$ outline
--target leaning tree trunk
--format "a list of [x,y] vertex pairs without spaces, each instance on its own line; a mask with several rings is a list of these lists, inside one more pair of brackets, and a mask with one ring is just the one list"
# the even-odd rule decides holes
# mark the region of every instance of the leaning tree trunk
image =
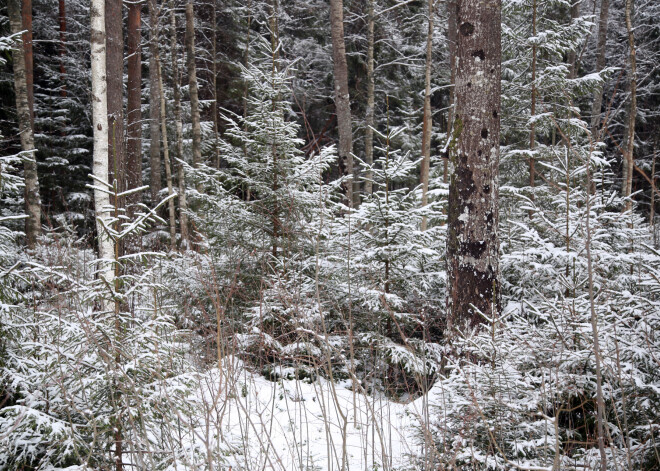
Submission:
[[[374,31],[375,23],[374,4],[375,0],[369,0],[368,5],[367,44],[367,101],[365,117],[365,163],[369,168],[373,163],[373,136],[375,96],[374,61],[374,52],[375,36]],[[365,195],[370,195],[373,191],[373,171],[367,170],[365,176],[364,191]]]
[[[422,186],[422,208],[428,204],[428,196],[430,165],[430,152],[432,129],[431,102],[431,72],[432,50],[434,23],[433,19],[434,11],[434,0],[428,0],[428,28],[426,46],[425,85],[425,91],[423,113],[422,146],[422,160],[420,178]],[[420,230],[425,231],[427,227],[427,217],[423,216]]]
[[[25,44],[18,44],[13,51],[13,69],[19,132],[22,151],[25,153],[23,157],[24,165],[25,189],[25,205],[27,216],[25,227],[27,247],[32,249],[36,246],[37,240],[41,232],[41,207],[36,159],[36,151],[34,137],[33,122],[29,102],[29,87],[26,77],[26,61]],[[8,11],[12,34],[19,34],[23,29],[20,0],[8,0]]]
[[182,113],[181,108],[180,79],[177,56],[177,41],[176,18],[174,6],[174,0],[170,0],[170,48],[171,52],[174,100],[174,111],[176,135],[176,156],[180,161],[177,165],[177,177],[179,188],[179,193],[178,197],[179,205],[179,218],[181,242],[181,247],[186,248],[188,244],[188,232],[187,204],[184,167],[182,162],[184,161],[183,148]]
[[451,173],[448,218],[449,227],[447,249],[448,279],[448,328],[459,328],[465,325],[475,326],[483,322],[479,312],[491,317],[499,311],[500,301],[498,247],[498,182],[501,79],[501,0],[457,0],[457,53],[455,69],[455,111],[450,154]]
[[159,83],[157,59],[158,51],[158,33],[157,29],[158,21],[157,17],[158,13],[156,0],[148,0],[149,18],[150,18],[149,55],[150,115],[149,121],[150,143],[150,182],[151,198],[152,204],[157,204],[161,187],[161,183],[160,130],[160,104]]
[[[128,43],[128,77],[127,132],[127,153],[125,175],[125,189],[133,189],[141,186],[141,107],[141,83],[142,79],[141,68],[141,3],[136,3],[129,4],[127,33]],[[127,198],[127,204],[129,208],[140,200],[139,193],[134,193]]]
[[[596,68],[597,72],[601,72],[606,67],[606,46],[608,26],[609,4],[609,0],[601,0],[600,14],[598,26],[598,33],[596,59]],[[591,130],[595,140],[597,138],[601,112],[603,95],[603,85],[598,85],[594,94],[594,98],[592,106]]]
[[193,167],[196,168],[201,164],[201,129],[198,90],[198,84],[196,72],[195,55],[195,45],[194,14],[193,5],[190,0],[186,5],[186,30],[185,35],[186,61],[188,73],[189,93],[190,99],[192,126],[192,148],[193,160],[192,158]]
[[634,0],[626,0],[625,9],[625,18],[628,37],[630,82],[629,88],[630,92],[630,101],[628,113],[628,120],[626,130],[626,144],[624,152],[624,169],[623,196],[627,198],[626,203],[626,210],[632,210],[632,200],[629,198],[632,193],[632,180],[634,168],[634,155],[635,125],[637,109],[637,102],[636,55],[632,17],[634,6]]
[[[343,0],[330,0],[330,17],[334,71],[334,81],[335,87],[334,91],[339,141],[338,151],[342,173],[354,179],[354,167],[352,151],[352,125],[351,120],[350,97],[348,85],[348,71],[345,48],[343,18]],[[346,199],[350,206],[356,206],[359,201],[359,191],[355,192],[355,185],[348,181],[345,185]]]

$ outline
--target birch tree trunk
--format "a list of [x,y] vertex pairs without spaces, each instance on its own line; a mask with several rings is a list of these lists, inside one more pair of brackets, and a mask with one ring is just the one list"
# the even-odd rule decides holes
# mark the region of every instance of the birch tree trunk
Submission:
[[[19,132],[22,150],[25,154],[23,154],[25,186],[25,209],[28,217],[25,224],[26,241],[28,249],[34,249],[38,238],[41,234],[41,206],[34,137],[33,122],[29,104],[29,87],[26,77],[26,61],[25,44],[17,44],[13,50],[13,69]],[[23,31],[23,22],[21,16],[21,7],[20,0],[8,0],[8,11],[12,35]]]
[[467,324],[474,327],[483,321],[477,310],[491,317],[499,311],[498,206],[498,172],[499,154],[501,75],[501,0],[457,0],[457,51],[455,67],[455,113],[450,148],[450,181],[447,255],[449,291],[448,296],[448,328],[459,328]]
[[192,131],[192,158],[193,167],[196,168],[201,164],[201,131],[198,89],[195,60],[195,46],[194,13],[192,1],[189,1],[186,5],[186,32],[185,36],[186,60],[188,75],[190,103],[191,107]]
[[[348,85],[348,72],[345,48],[343,18],[343,0],[330,0],[330,18],[334,71],[334,91],[339,141],[338,151],[342,174],[354,178],[354,166],[352,152],[352,125],[351,120],[350,97]],[[355,192],[355,185],[348,181],[345,185],[346,197],[349,206],[354,207],[359,200],[359,191]]]
[[[367,101],[365,117],[365,163],[369,166],[373,164],[373,134],[374,118],[375,96],[374,61],[374,50],[375,36],[374,31],[375,23],[374,0],[368,0],[367,47]],[[373,172],[368,169],[365,176],[364,191],[367,196],[373,193]]]
[[150,118],[149,122],[150,136],[150,182],[151,198],[152,204],[156,204],[158,201],[162,177],[161,178],[160,135],[160,107],[159,78],[157,61],[158,51],[158,12],[156,0],[148,0],[148,4],[150,23],[149,48],[149,73],[150,95]]
[[629,87],[630,93],[630,102],[628,112],[628,120],[626,130],[626,142],[624,160],[624,169],[623,196],[627,198],[626,205],[626,210],[632,210],[632,202],[629,197],[632,193],[632,180],[634,169],[634,153],[635,127],[637,108],[637,104],[636,53],[632,17],[634,6],[634,0],[626,0],[625,9],[625,19],[628,38],[630,83]]
[[[431,102],[431,75],[432,53],[434,22],[433,18],[434,12],[434,0],[428,0],[428,28],[426,44],[425,86],[425,91],[423,113],[422,146],[422,159],[420,177],[422,188],[422,208],[428,204],[428,196],[430,165],[430,152],[432,129]],[[421,225],[421,231],[427,230],[427,219],[424,215]]]
[[[92,93],[93,147],[93,174],[99,181],[107,181],[109,161],[108,124],[106,61],[105,0],[91,0],[90,10],[91,24],[91,71]],[[95,182],[94,197],[98,243],[98,253],[100,261],[99,274],[108,284],[112,285],[114,280],[114,270],[112,264],[114,256],[114,244],[103,227],[101,220],[108,221],[111,211],[109,194],[99,188],[105,189],[100,182]]]
[[[177,41],[176,18],[174,6],[174,0],[170,0],[170,25],[171,29],[170,38],[170,44],[172,67],[174,98],[174,106],[176,137],[176,156],[180,161],[184,161],[183,146],[182,115],[181,108],[180,77],[177,56]],[[179,218],[181,241],[181,245],[183,248],[187,247],[189,238],[188,233],[187,204],[184,167],[182,163],[177,163],[177,177],[179,188]]]
[[[599,73],[606,67],[606,46],[608,26],[609,8],[609,0],[601,0],[600,15],[598,25],[598,33],[596,59],[596,69]],[[603,85],[598,85],[594,94],[592,109],[591,130],[595,140],[598,138],[600,118],[602,105],[603,93]]]
[[[141,68],[141,3],[131,3],[129,7],[127,35],[128,41],[128,79],[127,130],[127,153],[125,175],[125,189],[132,189],[141,186],[141,117],[141,83],[142,79]],[[129,208],[141,199],[137,192],[128,197],[127,204]]]

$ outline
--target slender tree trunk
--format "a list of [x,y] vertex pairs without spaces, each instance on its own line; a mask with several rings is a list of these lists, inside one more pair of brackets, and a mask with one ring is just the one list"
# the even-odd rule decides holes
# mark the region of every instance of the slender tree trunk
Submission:
[[[609,6],[609,0],[601,0],[600,14],[598,26],[598,33],[596,57],[596,68],[597,72],[601,72],[606,67],[606,45],[608,28]],[[594,94],[592,109],[591,130],[595,140],[598,137],[603,95],[603,85],[598,85]]]
[[[534,41],[532,48],[531,93],[531,106],[530,113],[533,120],[536,114],[536,80],[537,58],[537,48],[536,41]],[[529,182],[532,189],[531,199],[534,200],[534,194],[533,190],[535,186],[535,160],[533,156],[530,156],[529,165]],[[535,37],[537,33],[537,1],[533,0],[532,28],[532,35]],[[530,127],[530,134],[529,141],[530,151],[534,151],[536,138],[535,133],[535,123],[532,121]],[[533,213],[534,212],[530,211],[530,218]]]
[[[161,130],[163,150],[168,196],[174,195],[172,176],[166,120],[167,115],[166,110],[166,103],[164,93],[160,56],[156,57],[158,66],[159,88],[160,104]],[[175,250],[176,246],[176,216],[174,198],[171,198],[168,202],[169,223],[170,235],[170,244],[171,250]]]
[[[174,0],[170,0],[170,24],[171,28],[170,37],[170,44],[173,78],[175,127],[176,131],[176,156],[182,162],[185,158],[183,152],[183,142],[182,119],[181,105],[180,80],[179,70],[177,56],[177,39],[176,18],[174,4]],[[180,161],[177,165],[177,177],[179,188],[179,218],[181,241],[181,246],[186,249],[189,238],[188,231],[187,204],[185,178],[185,173],[183,164]]]
[[60,97],[67,97],[66,78],[66,69],[65,65],[66,49],[66,33],[67,29],[66,12],[66,7],[65,0],[59,0],[58,4],[59,8],[59,48],[58,50],[60,62],[59,66],[60,80]]
[[[428,204],[428,196],[430,165],[430,152],[432,129],[431,102],[431,76],[432,54],[434,23],[433,19],[434,11],[434,0],[428,0],[428,27],[426,47],[425,86],[425,92],[423,114],[422,147],[422,159],[420,180],[422,184],[422,208]],[[421,231],[427,230],[427,219],[424,215],[421,225]]]
[[[33,123],[29,103],[29,87],[26,77],[26,59],[25,44],[18,44],[13,51],[13,69],[19,132],[21,144],[21,148],[23,152],[25,187],[25,209],[28,217],[25,224],[26,242],[29,249],[34,249],[38,238],[41,234],[41,208],[34,136]],[[21,7],[20,0],[8,0],[8,11],[12,35],[23,31],[23,22],[21,16]]]
[[629,197],[632,193],[632,180],[634,168],[634,155],[635,125],[637,109],[637,102],[636,55],[632,17],[634,6],[634,0],[626,0],[625,11],[626,26],[628,37],[629,56],[630,78],[630,101],[628,113],[628,119],[626,131],[626,146],[624,158],[624,171],[623,196],[627,198],[626,205],[627,210],[632,210],[632,202]]
[[217,79],[218,71],[217,48],[217,5],[216,0],[212,0],[212,20],[213,24],[212,41],[212,76],[213,98],[212,110],[214,130],[214,155],[215,167],[219,169],[220,165],[219,138],[218,96]]
[[491,317],[499,312],[498,201],[498,182],[501,79],[501,0],[457,0],[457,60],[455,66],[455,112],[450,155],[451,171],[448,220],[449,225],[447,255],[449,292],[448,297],[449,328],[459,328],[466,324],[476,326],[483,321],[477,310]]
[[[343,18],[343,0],[330,0],[330,19],[331,29],[335,87],[334,92],[339,138],[339,144],[338,151],[342,173],[354,179],[354,167],[352,151],[352,125],[351,120],[350,97],[348,85],[348,72],[345,48]],[[359,200],[359,191],[355,193],[355,185],[348,181],[345,186],[347,205],[354,207]]]
[[[125,188],[124,176],[125,164],[125,137],[123,107],[123,64],[124,54],[122,0],[105,0],[106,54],[108,125],[109,153],[109,166],[110,184],[113,179],[117,179],[119,191]],[[117,202],[119,206],[123,202]]]
[[34,133],[34,65],[33,42],[32,13],[32,0],[21,0],[22,31],[23,30],[22,38],[24,54],[25,70],[25,77],[27,88],[27,96],[30,114],[31,126]]
[[201,153],[201,129],[198,90],[198,84],[196,72],[195,57],[195,45],[194,14],[193,5],[190,0],[186,5],[186,32],[185,36],[186,60],[188,74],[189,92],[191,109],[192,127],[192,158],[193,167],[197,168],[201,163],[202,158]]
[[[365,122],[366,127],[365,132],[365,163],[369,166],[373,165],[373,136],[375,97],[375,85],[374,72],[375,18],[374,4],[375,0],[368,0],[367,47],[367,100]],[[368,169],[365,176],[364,191],[365,195],[371,195],[373,191],[373,172]]]
[[[569,77],[574,80],[577,76],[578,66],[577,60],[578,58],[575,50],[568,53],[567,61],[570,68],[570,72]],[[579,18],[580,12],[580,6],[581,0],[573,0],[573,3],[571,4],[570,15],[571,22],[573,22]]]
[[150,49],[149,66],[150,100],[150,165],[151,169],[150,176],[150,186],[152,205],[158,201],[162,178],[161,174],[160,123],[160,110],[159,79],[157,59],[158,53],[158,11],[156,0],[148,0],[148,5],[150,21],[149,51]]
[[[141,186],[141,118],[141,84],[142,80],[141,69],[141,3],[132,3],[129,5],[127,34],[128,42],[128,77],[127,132],[127,153],[125,175],[125,189],[132,189]],[[129,208],[140,200],[139,193],[134,193],[128,197],[127,204]]]

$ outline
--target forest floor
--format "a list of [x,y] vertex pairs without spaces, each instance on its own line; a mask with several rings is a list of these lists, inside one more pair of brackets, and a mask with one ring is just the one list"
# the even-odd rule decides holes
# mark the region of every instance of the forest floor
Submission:
[[[259,374],[250,372],[238,361],[224,363],[222,369],[216,368],[201,376],[191,401],[200,405],[194,408],[199,412],[194,433],[196,444],[220,450],[227,459],[226,469],[239,470],[340,470],[345,453],[346,469],[363,470],[411,469],[412,455],[419,455],[420,420],[424,404],[424,397],[405,404],[392,401],[383,396],[369,395],[352,390],[348,381],[334,383],[320,377],[313,382],[291,379],[268,380]],[[285,377],[290,372],[282,371]]]

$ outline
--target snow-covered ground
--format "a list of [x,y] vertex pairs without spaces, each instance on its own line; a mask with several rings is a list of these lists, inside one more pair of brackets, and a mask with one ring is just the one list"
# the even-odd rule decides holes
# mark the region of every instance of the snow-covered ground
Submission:
[[261,375],[249,372],[238,362],[224,364],[222,372],[216,368],[205,375],[194,399],[201,406],[195,408],[200,414],[196,420],[195,441],[221,451],[228,464],[218,469],[247,470],[393,470],[415,469],[413,455],[420,453],[420,419],[423,414],[423,397],[407,405],[353,391],[349,382],[332,383],[320,377],[314,382],[291,380],[270,381]]

